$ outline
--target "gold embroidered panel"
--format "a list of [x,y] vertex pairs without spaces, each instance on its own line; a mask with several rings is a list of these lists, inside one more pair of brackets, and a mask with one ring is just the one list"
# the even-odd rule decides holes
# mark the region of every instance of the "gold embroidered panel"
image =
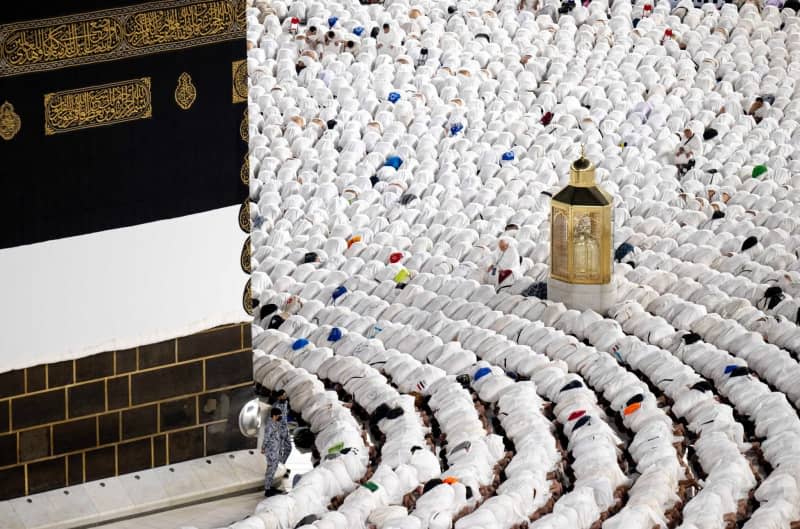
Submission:
[[26,73],[150,54],[225,41],[244,38],[246,29],[245,2],[241,0],[171,0],[53,18],[15,23],[0,26],[0,78]]
[[191,76],[186,72],[184,72],[179,75],[177,86],[174,95],[177,105],[183,110],[189,109],[195,101],[197,96],[197,91],[192,81]]
[[102,85],[46,94],[44,98],[45,114],[45,134],[49,135],[111,124],[152,117],[151,79],[147,77]]
[[241,60],[239,61],[234,61],[232,64],[233,103],[247,102],[248,93],[248,83],[247,85],[248,75],[247,64],[246,60]]
[[13,139],[19,131],[21,127],[21,119],[14,109],[13,105],[6,100],[0,107],[0,138],[7,141]]

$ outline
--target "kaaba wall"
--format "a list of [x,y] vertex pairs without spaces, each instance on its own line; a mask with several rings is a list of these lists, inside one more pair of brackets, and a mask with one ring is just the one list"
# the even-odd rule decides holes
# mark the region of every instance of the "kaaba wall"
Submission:
[[0,500],[41,492],[219,453],[255,447],[255,440],[242,437],[238,427],[238,411],[252,396],[252,359],[249,324],[237,324],[122,351],[111,351],[73,360],[0,373]]
[[55,3],[14,2],[0,10],[0,173],[0,249],[182,216],[243,203],[247,191],[239,177],[246,155],[246,84],[244,0],[175,0],[152,2],[81,0]]
[[0,334],[0,372],[84,357],[104,351],[125,349],[248,319],[242,303],[242,287],[248,276],[237,261],[246,236],[238,229],[237,212],[247,196],[246,54],[244,0],[75,0],[68,2],[12,2],[0,9],[0,291],[3,295],[4,332]]

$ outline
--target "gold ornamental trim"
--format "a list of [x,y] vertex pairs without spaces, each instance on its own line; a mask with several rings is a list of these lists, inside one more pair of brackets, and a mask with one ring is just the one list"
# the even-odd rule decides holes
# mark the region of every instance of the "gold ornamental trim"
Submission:
[[251,240],[249,235],[243,245],[240,255],[240,265],[243,271],[247,274],[251,274]]
[[244,202],[240,208],[238,216],[239,227],[246,233],[250,233],[251,229],[250,206],[249,207],[250,201],[248,197]]
[[124,122],[152,117],[151,78],[142,78],[46,94],[44,96],[45,126],[45,134],[49,135]]
[[248,143],[249,129],[249,124],[248,111],[246,108],[244,111],[242,120],[240,124],[239,131],[241,139],[246,143]]
[[192,77],[186,72],[184,72],[179,75],[177,86],[174,95],[177,105],[183,110],[187,110],[192,106],[195,101],[197,96],[197,92],[196,88],[192,82]]
[[21,128],[21,118],[14,110],[13,105],[6,100],[0,107],[0,136],[3,140],[8,141],[14,138]]
[[248,73],[246,60],[241,60],[232,62],[232,97],[233,103],[247,102],[248,90]]
[[251,279],[248,279],[243,292],[242,301],[243,307],[245,311],[248,315],[253,316],[255,311],[253,305],[253,301],[251,287]]
[[241,0],[167,0],[132,6],[0,25],[0,78],[27,73],[152,54],[244,38],[246,33],[245,2]]
[[240,178],[242,182],[245,186],[249,186],[250,170],[249,158],[249,154],[245,152],[245,154],[242,166],[240,170]]

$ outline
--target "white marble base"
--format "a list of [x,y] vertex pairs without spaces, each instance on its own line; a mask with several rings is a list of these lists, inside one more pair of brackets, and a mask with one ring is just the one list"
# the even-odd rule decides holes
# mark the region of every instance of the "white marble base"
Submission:
[[616,285],[613,280],[609,283],[600,285],[586,285],[570,284],[550,277],[547,282],[548,286],[547,295],[549,300],[562,303],[571,309],[582,310],[590,309],[604,316],[616,300]]
[[222,496],[262,488],[266,464],[264,456],[257,450],[241,450],[142,471],[33,495],[0,502],[0,529],[64,529],[86,526],[194,503]]

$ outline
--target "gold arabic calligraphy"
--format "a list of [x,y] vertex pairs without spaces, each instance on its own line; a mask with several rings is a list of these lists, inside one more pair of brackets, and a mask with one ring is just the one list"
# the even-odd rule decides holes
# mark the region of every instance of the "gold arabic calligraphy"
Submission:
[[44,96],[45,112],[45,131],[47,135],[134,120],[150,118],[152,114],[151,97],[151,78],[142,78],[97,86],[48,94]]
[[233,4],[226,0],[218,0],[211,2],[204,2],[177,8],[152,10],[132,15],[125,24],[126,41],[132,46],[138,48],[164,44],[218,34],[233,26],[236,17]]
[[3,42],[3,56],[10,65],[19,66],[34,63],[55,61],[77,57],[87,57],[113,51],[123,43],[123,28],[119,21],[109,18],[99,18],[92,20],[13,31]]
[[246,25],[242,21],[240,0],[172,0],[42,20],[36,20],[0,26],[0,77],[29,72],[153,53],[244,37]]

